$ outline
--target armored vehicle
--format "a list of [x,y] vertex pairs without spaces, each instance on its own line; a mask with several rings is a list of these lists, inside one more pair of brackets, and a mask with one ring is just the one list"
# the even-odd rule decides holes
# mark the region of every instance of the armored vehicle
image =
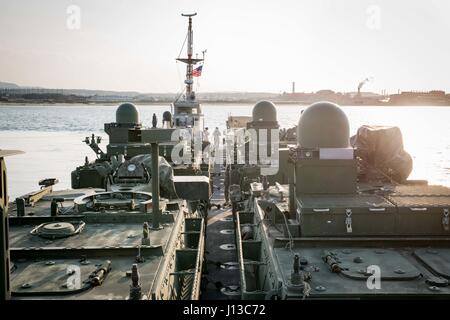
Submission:
[[[244,163],[230,168],[228,187],[235,215],[236,235],[241,284],[242,299],[324,299],[386,298],[393,297],[450,298],[450,230],[449,225],[450,189],[444,186],[428,185],[427,181],[406,180],[412,168],[412,159],[403,149],[401,134],[398,128],[364,126],[350,139],[349,124],[345,113],[335,104],[323,102],[311,105],[301,114],[294,137],[279,143],[279,172],[265,176],[261,173],[266,164],[259,160],[257,164]],[[267,102],[255,105],[252,120],[246,126],[277,130],[275,109]]]

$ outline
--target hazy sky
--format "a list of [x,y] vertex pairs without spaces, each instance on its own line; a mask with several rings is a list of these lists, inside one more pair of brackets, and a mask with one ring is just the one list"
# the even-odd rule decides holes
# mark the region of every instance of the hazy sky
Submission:
[[[207,57],[198,91],[290,91],[292,81],[296,81],[297,91],[314,91],[327,88],[339,91],[355,91],[358,82],[367,77],[374,77],[364,90],[394,92],[398,90],[441,89],[450,90],[450,0],[408,0],[279,0],[275,1],[251,0],[207,0],[203,1],[159,0],[0,0],[0,81],[14,82],[22,85],[58,88],[77,88],[123,90],[134,90],[144,92],[175,92],[180,90],[185,65],[175,62],[186,34],[187,20],[179,15],[183,12],[197,12],[194,22],[194,51],[208,50]],[[66,12],[70,4],[80,7],[80,28],[76,29],[72,15]]]

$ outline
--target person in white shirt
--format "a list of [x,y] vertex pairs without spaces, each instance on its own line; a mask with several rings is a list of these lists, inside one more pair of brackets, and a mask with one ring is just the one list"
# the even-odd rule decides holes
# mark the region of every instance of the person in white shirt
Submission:
[[217,128],[219,127],[216,127],[213,133],[214,141],[215,148],[217,148],[219,145],[221,133],[219,129]]
[[209,133],[208,128],[207,126],[203,132],[203,142],[209,142]]

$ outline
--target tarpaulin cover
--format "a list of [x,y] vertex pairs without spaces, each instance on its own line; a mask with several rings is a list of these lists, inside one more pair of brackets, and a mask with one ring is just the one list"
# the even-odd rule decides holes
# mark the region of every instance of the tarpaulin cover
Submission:
[[[173,179],[174,174],[173,169],[166,159],[160,156],[159,157],[159,176],[160,188],[161,196],[171,199],[178,198],[177,196]],[[152,176],[152,159],[151,155],[137,155],[132,158],[119,167],[117,175],[122,177],[128,175],[128,168],[127,170],[129,164],[135,164],[138,170],[141,166],[144,166],[148,173]]]
[[364,125],[358,129],[357,134],[350,139],[353,147],[357,148],[357,153],[361,160],[360,177],[370,181],[375,180],[387,180],[391,179],[397,182],[403,182],[407,179],[411,172],[413,167],[413,162],[412,158],[403,148],[403,140],[401,130],[397,127],[375,126]]

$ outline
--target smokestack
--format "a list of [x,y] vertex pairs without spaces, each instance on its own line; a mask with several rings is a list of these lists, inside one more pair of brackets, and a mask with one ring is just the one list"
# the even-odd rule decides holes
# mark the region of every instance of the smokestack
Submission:
[[370,81],[369,78],[367,78],[365,79],[358,84],[358,95],[360,95],[361,90],[364,85],[369,81]]
[[292,94],[295,94],[295,82],[292,82]]

